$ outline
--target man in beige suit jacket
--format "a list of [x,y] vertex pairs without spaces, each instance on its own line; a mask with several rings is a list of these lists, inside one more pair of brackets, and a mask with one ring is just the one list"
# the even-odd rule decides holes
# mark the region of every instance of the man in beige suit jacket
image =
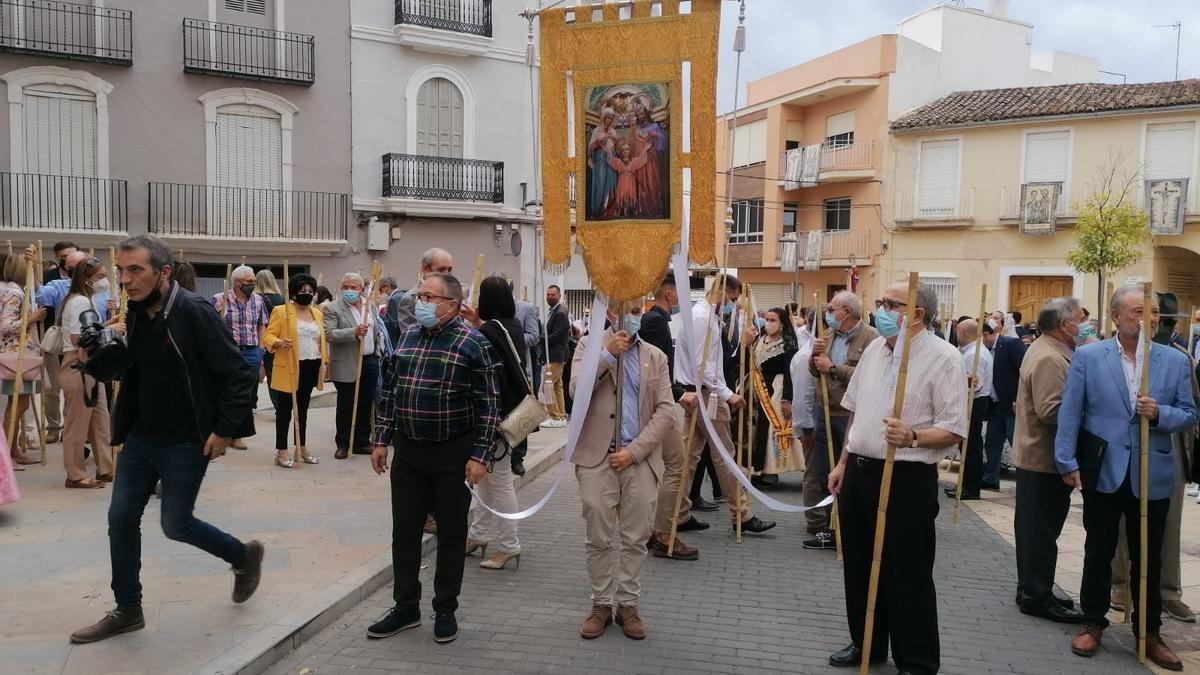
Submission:
[[[601,336],[605,344],[588,410],[573,457],[586,529],[587,566],[592,590],[593,608],[581,627],[582,638],[597,639],[614,619],[613,602],[617,605],[615,619],[629,638],[644,639],[646,630],[635,605],[640,595],[640,574],[645,561],[651,521],[663,472],[662,445],[665,436],[674,431],[676,417],[666,356],[658,349],[636,338],[642,307],[637,307],[626,319],[621,332],[605,329]],[[617,392],[615,387],[618,358],[623,354],[621,439],[615,439]],[[577,399],[577,377],[590,335],[583,338],[575,351],[570,390]],[[620,542],[612,541],[619,520]],[[610,310],[609,321],[615,320]]]

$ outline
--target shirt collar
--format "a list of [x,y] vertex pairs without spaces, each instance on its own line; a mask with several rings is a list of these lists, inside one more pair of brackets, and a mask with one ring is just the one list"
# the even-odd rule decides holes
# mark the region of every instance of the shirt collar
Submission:
[[428,335],[438,335],[449,330],[453,326],[463,321],[461,316],[456,316],[454,319],[444,324],[432,328],[428,328],[421,326],[422,333]]
[[843,332],[839,330],[835,331],[835,336],[842,336],[849,340],[855,338],[861,331],[864,322],[860,319],[851,330],[843,333]]

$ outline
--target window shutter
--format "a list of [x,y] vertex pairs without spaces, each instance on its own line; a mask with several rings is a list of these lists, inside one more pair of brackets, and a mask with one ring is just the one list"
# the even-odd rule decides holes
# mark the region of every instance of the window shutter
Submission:
[[224,5],[226,10],[243,12],[246,11],[246,0],[224,0]]
[[1069,131],[1032,133],[1027,136],[1026,143],[1024,175],[1026,183],[1043,182],[1066,182],[1068,173]]
[[760,120],[739,126],[735,129],[734,166],[745,166],[765,161],[767,120]]
[[848,133],[853,133],[855,125],[855,111],[849,111],[826,117],[826,138]]
[[1193,177],[1195,122],[1169,124],[1153,124],[1148,126],[1144,175],[1147,180],[1186,178]]
[[423,83],[418,92],[416,131],[417,146],[414,154],[429,156],[463,158],[464,115],[462,94],[452,82],[443,78],[433,78]]
[[792,288],[790,284],[757,284],[750,287],[756,309],[763,312],[778,307],[783,307],[788,303],[793,301],[791,294]]
[[267,11],[267,0],[246,0],[246,11],[253,14],[266,15]]
[[92,177],[98,176],[97,155],[96,107],[94,95],[72,87],[49,85],[36,85],[25,88],[23,102],[24,113],[26,172],[40,174]]
[[918,215],[928,217],[942,217],[955,215],[957,211],[958,147],[958,140],[924,141],[921,148],[919,184]]
[[282,211],[282,132],[279,118],[261,108],[253,106],[226,106],[217,114],[216,135],[216,185],[214,189],[215,229],[210,226],[209,234],[235,236],[271,237],[283,234]]

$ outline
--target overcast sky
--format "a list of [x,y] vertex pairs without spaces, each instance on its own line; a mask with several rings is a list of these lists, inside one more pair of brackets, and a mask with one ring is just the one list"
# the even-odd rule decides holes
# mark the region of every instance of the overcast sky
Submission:
[[[1155,24],[1171,24],[1177,19],[1183,22],[1180,58],[1180,78],[1200,77],[1200,0],[1009,0],[1009,17],[1033,25],[1033,52],[1056,50],[1100,57],[1100,69],[1127,74],[1129,83],[1173,80],[1175,61],[1175,30],[1168,28],[1150,28]],[[739,102],[745,103],[745,83],[882,33],[895,33],[901,20],[938,3],[930,0],[747,0],[747,47],[742,57],[742,84]],[[732,39],[737,20],[737,3],[723,2],[722,29],[718,89],[719,113],[732,109],[735,65]],[[985,8],[988,0],[965,0],[966,7]],[[1102,81],[1120,83],[1122,78],[1102,74]]]

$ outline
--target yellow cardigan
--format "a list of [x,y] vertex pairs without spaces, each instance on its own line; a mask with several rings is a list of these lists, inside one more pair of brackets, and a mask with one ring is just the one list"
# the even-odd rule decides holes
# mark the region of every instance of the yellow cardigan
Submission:
[[[290,339],[294,346],[297,342],[297,321],[294,302],[289,301],[291,307],[279,306],[272,310],[268,326],[263,335],[262,346],[267,352],[276,353],[277,342],[282,339]],[[270,389],[290,394],[296,389],[299,370],[298,351],[294,349],[287,349],[274,359]],[[317,390],[323,390],[328,357],[322,312],[315,306],[309,306],[319,330],[319,338],[321,365],[317,385]]]

